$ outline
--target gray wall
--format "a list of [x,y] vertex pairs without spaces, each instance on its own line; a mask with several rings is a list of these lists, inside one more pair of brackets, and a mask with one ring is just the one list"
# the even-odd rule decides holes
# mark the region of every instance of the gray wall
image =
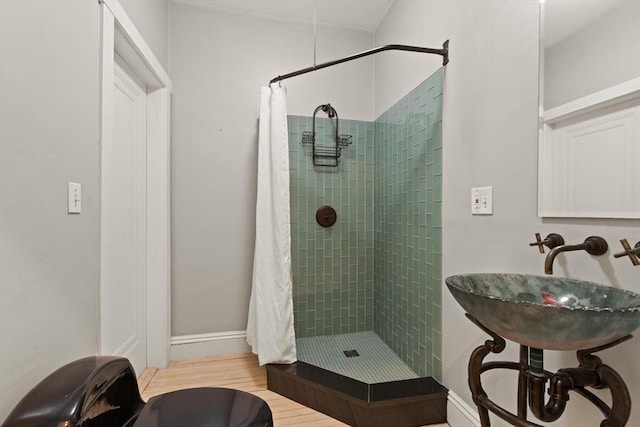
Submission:
[[640,76],[640,2],[636,0],[628,0],[619,6],[609,11],[600,18],[570,36],[544,50],[544,108],[549,109]]
[[[18,400],[37,382],[57,367],[78,357],[95,354],[97,346],[98,214],[98,89],[99,7],[97,2],[43,2],[1,1],[0,9],[0,151],[0,420],[4,418]],[[83,212],[79,215],[66,215],[67,181],[81,182],[83,193]]]
[[[313,28],[309,25],[209,11],[191,6],[170,3],[170,74],[173,82],[172,159],[172,303],[173,335],[182,335],[245,330],[252,272],[255,231],[255,208],[257,168],[257,122],[259,113],[260,89],[275,76],[311,65],[313,61]],[[285,81],[289,114],[309,116],[318,105],[330,102],[344,119],[373,120],[373,90],[372,59],[365,59]],[[372,36],[370,32],[318,26],[318,63],[371,48]]]
[[165,70],[168,70],[168,0],[118,0],[127,14],[130,18]]
[[[557,257],[555,275],[587,279],[639,292],[638,271],[628,260],[614,260],[610,253],[618,248],[618,239],[625,237],[637,241],[640,221],[602,220],[542,219],[536,217],[537,184],[538,24],[538,0],[506,1],[425,1],[397,0],[376,33],[376,45],[402,40],[431,44],[446,38],[451,38],[451,61],[445,72],[443,132],[444,179],[443,186],[443,276],[468,272],[500,272],[543,273],[543,257],[528,245],[536,231],[544,235],[553,232],[561,233],[569,243],[580,242],[590,234],[601,234],[614,248],[606,256],[596,259],[584,253],[570,253]],[[465,318],[463,311],[444,287],[443,291],[443,378],[446,386],[471,404],[465,368],[471,351],[488,337]],[[397,79],[378,71],[390,66],[381,55],[376,61],[376,111],[382,111],[433,71],[427,64],[416,66],[403,57],[394,65],[405,72]],[[635,400],[640,396],[640,365],[636,362],[640,349],[638,337],[612,350],[600,353],[605,361],[619,371],[625,379]],[[602,417],[595,408],[578,398],[571,398],[567,414],[553,425],[564,426],[593,425]],[[516,386],[513,375],[495,374],[487,377],[484,385],[490,396],[507,405],[515,405]],[[494,185],[494,214],[490,216],[471,216],[469,198],[471,186]],[[546,363],[550,370],[577,365],[572,352],[546,352]],[[517,346],[512,344],[497,358],[517,360]],[[636,403],[630,419],[640,420],[640,407]],[[505,425],[497,419],[493,425]]]
[[[96,353],[98,340],[97,316],[99,225],[99,82],[100,8],[97,1],[48,0],[42,1],[2,0],[0,4],[0,360],[0,422],[30,388],[59,366],[78,358]],[[83,198],[81,215],[66,214],[67,181],[81,182]]]

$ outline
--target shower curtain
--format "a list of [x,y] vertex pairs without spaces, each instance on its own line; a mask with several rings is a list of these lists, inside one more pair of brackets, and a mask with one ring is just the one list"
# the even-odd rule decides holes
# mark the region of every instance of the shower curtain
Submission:
[[286,107],[286,90],[279,84],[273,84],[262,88],[259,127],[258,171],[256,218],[256,237],[254,254],[253,277],[247,328],[247,342],[258,357],[260,365],[271,363],[292,363],[296,361],[296,352],[292,295],[289,175],[288,136]]

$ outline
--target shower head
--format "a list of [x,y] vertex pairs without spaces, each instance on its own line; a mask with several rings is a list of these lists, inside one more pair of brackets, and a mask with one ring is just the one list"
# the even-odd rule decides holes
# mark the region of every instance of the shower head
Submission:
[[323,112],[327,113],[329,118],[333,118],[336,116],[336,112],[334,108],[329,104],[324,104],[326,105],[322,105],[321,108]]

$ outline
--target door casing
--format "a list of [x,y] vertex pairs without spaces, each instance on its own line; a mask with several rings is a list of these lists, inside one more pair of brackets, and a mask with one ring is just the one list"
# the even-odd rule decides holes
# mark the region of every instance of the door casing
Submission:
[[[101,0],[101,111],[101,145],[108,144],[112,140],[113,102],[110,92],[113,86],[114,55],[120,55],[147,87],[147,148],[146,229],[147,325],[147,367],[165,368],[170,360],[171,315],[170,310],[170,192],[170,100],[171,82],[167,74],[117,0]],[[98,321],[102,330],[102,320],[99,312]]]

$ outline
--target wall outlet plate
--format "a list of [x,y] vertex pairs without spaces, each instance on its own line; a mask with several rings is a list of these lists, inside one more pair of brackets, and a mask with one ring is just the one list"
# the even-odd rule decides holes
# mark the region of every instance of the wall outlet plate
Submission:
[[477,187],[471,189],[471,213],[474,215],[493,215],[493,197],[492,192],[493,188],[491,185],[487,187]]

